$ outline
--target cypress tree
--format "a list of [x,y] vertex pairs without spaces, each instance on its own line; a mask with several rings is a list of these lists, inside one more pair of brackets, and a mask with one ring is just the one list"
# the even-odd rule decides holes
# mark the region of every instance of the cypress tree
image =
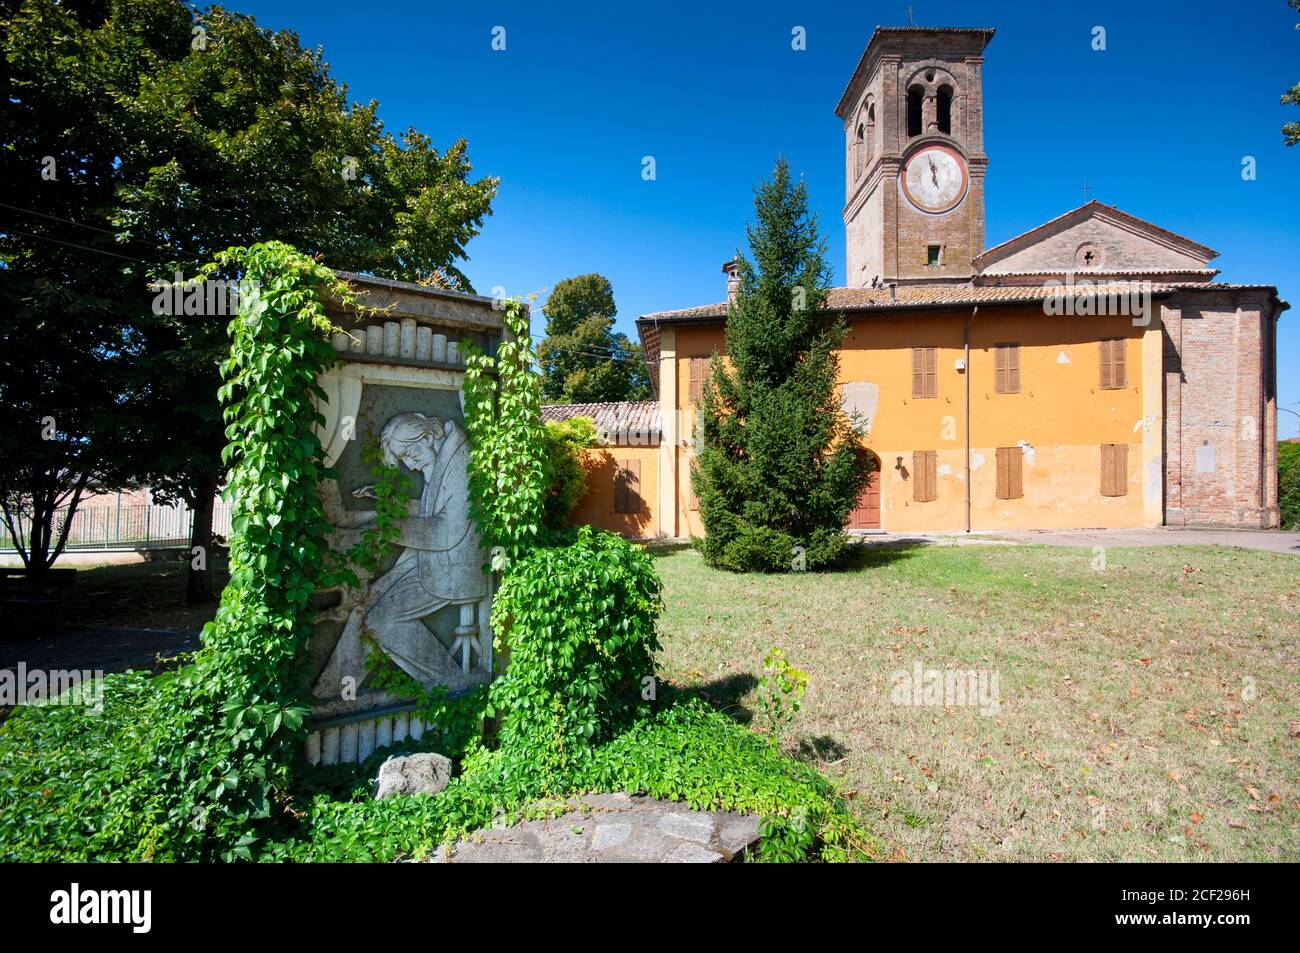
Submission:
[[725,322],[726,359],[714,354],[701,398],[698,454],[692,466],[692,478],[706,534],[699,546],[708,564],[736,571],[782,571],[826,568],[841,558],[849,540],[843,526],[869,475],[858,454],[861,430],[842,411],[837,392],[838,348],[847,330],[842,316],[825,310],[831,279],[824,241],[809,210],[805,184],[792,182],[787,162],[778,158],[772,178],[755,188],[755,222],[746,228],[753,261],[738,253],[739,290]]

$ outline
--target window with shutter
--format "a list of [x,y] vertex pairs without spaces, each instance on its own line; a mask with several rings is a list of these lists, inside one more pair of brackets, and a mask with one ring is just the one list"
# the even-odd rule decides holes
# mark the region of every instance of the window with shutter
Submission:
[[688,402],[697,404],[701,399],[703,385],[707,375],[710,356],[691,356],[688,365],[689,382],[688,389]]
[[998,499],[1017,499],[1023,496],[1022,470],[1023,454],[1019,447],[997,448],[997,478],[996,495]]
[[1128,446],[1124,444],[1107,444],[1101,446],[1101,492],[1103,496],[1116,497],[1127,495],[1127,460]]
[[1127,339],[1121,339],[1112,340],[1112,388],[1127,388],[1126,358],[1127,348]]
[[1126,360],[1127,340],[1122,339],[1103,339],[1100,343],[1100,388],[1105,389],[1121,389],[1127,387]]
[[1020,392],[1020,348],[1018,343],[1003,343],[994,345],[995,359],[995,393],[1015,394]]
[[937,499],[937,451],[914,451],[913,456],[913,496],[914,502],[929,502]]
[[932,347],[912,348],[912,363],[913,379],[912,394],[913,398],[937,398],[937,348]]
[[643,502],[640,493],[640,460],[634,459],[619,460],[615,481],[615,514],[638,514],[642,512]]

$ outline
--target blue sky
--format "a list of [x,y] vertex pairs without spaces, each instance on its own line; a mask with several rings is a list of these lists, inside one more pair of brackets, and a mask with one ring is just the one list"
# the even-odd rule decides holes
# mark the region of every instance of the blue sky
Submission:
[[[781,153],[807,181],[839,282],[844,272],[842,129],[833,109],[875,25],[905,25],[908,3],[587,4],[437,3],[231,0],[268,27],[294,29],[306,45],[318,45],[355,100],[379,99],[383,121],[393,132],[414,125],[441,146],[465,136],[476,172],[503,179],[493,216],[471,246],[466,271],[479,292],[541,293],[563,277],[598,270],[613,282],[623,331],[642,313],[720,301],[725,294],[720,265],[743,243],[755,183]],[[1223,281],[1274,284],[1297,308],[1282,317],[1279,339],[1279,403],[1300,412],[1300,147],[1284,148],[1278,128],[1300,110],[1279,105],[1279,95],[1300,79],[1300,17],[1282,0],[1108,2],[918,2],[911,4],[917,24],[997,28],[985,62],[986,242],[990,247],[1082,203],[1085,179],[1093,197],[1217,249]],[[1280,433],[1295,436],[1300,418],[1281,412]],[[794,26],[806,28],[807,50],[790,49]],[[1107,50],[1091,50],[1092,29],[1106,28]],[[1256,159],[1257,179],[1242,181],[1243,156]],[[657,179],[642,180],[642,158],[655,157]],[[490,48],[496,26],[505,28],[505,51]]]

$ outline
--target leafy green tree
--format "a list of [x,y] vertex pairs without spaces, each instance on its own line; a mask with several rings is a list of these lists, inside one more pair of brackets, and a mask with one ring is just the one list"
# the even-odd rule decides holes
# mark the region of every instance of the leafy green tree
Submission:
[[[1300,142],[1300,122],[1295,121],[1284,124],[1282,130],[1286,145],[1293,146]],[[1282,96],[1281,101],[1282,105],[1300,105],[1300,82]],[[1300,12],[1300,0],[1288,0],[1290,6]],[[1296,29],[1300,31],[1300,24],[1296,24]]]
[[58,511],[74,512],[85,491],[96,484],[119,485],[130,480],[124,465],[142,457],[135,411],[145,396],[131,366],[143,353],[143,341],[124,315],[144,293],[140,269],[149,250],[121,241],[110,220],[118,175],[115,165],[127,139],[115,89],[159,53],[160,38],[189,34],[190,15],[176,4],[136,2],[120,31],[105,26],[102,6],[0,2],[0,179],[6,184],[0,215],[0,400],[9,421],[0,431],[0,508],[29,574],[42,575],[61,553],[71,519],[58,523]]
[[580,451],[597,445],[597,434],[593,420],[586,417],[576,417],[568,420],[546,422],[546,462],[547,492],[544,504],[543,524],[554,533],[569,529],[569,515],[587,490],[586,472]]
[[786,161],[778,159],[772,178],[755,189],[756,222],[746,230],[754,261],[737,254],[740,288],[726,320],[727,362],[714,355],[701,401],[700,448],[691,473],[706,533],[700,548],[709,564],[738,571],[781,571],[822,568],[837,562],[848,540],[842,526],[869,476],[858,457],[859,431],[841,409],[837,395],[838,347],[845,333],[843,318],[824,309],[830,282],[824,242],[809,211],[805,184],[792,182]]
[[562,280],[556,284],[544,308],[547,319],[545,339],[538,344],[537,353],[543,376],[543,398],[556,403],[584,403],[650,399],[652,392],[641,346],[630,341],[624,333],[614,331],[614,320],[617,313],[611,284],[604,276],[593,273]]
[[1292,531],[1300,530],[1300,444],[1282,441],[1278,446],[1278,483],[1280,514],[1280,529]]
[[[216,396],[228,314],[154,314],[147,284],[192,274],[224,248],[272,239],[288,242],[330,267],[472,291],[457,264],[489,211],[498,183],[493,177],[472,181],[463,139],[441,153],[416,129],[392,136],[378,119],[378,103],[352,104],[318,51],[304,50],[293,32],[265,30],[249,17],[214,7],[194,13],[176,0],[114,0],[93,5],[32,0],[1,5],[6,93],[0,112],[8,149],[0,152],[5,181],[18,183],[8,202],[0,247],[6,266],[5,313],[0,316],[0,342],[51,348],[46,367],[72,368],[89,359],[106,378],[79,407],[81,416],[102,424],[84,443],[99,461],[121,460],[124,454],[100,439],[106,431],[132,443],[133,478],[167,496],[185,499],[196,513],[192,544],[211,552],[211,500],[224,474],[219,455],[227,437]],[[48,289],[76,298],[89,316],[62,338],[23,342],[39,321],[69,323]],[[194,569],[187,597],[198,602],[212,597],[208,573]],[[46,155],[53,158],[57,178],[42,178]],[[64,471],[74,485],[82,474]]]

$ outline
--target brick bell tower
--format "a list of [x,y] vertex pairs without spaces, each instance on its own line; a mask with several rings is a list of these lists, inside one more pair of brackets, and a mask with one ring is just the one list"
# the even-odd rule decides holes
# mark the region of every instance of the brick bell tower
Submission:
[[981,69],[984,49],[993,37],[994,29],[877,27],[835,111],[844,123],[846,150],[846,202],[843,212],[847,243],[846,287],[869,287],[876,284],[960,283],[971,279],[973,258],[984,250],[984,181],[988,160],[983,150]]

